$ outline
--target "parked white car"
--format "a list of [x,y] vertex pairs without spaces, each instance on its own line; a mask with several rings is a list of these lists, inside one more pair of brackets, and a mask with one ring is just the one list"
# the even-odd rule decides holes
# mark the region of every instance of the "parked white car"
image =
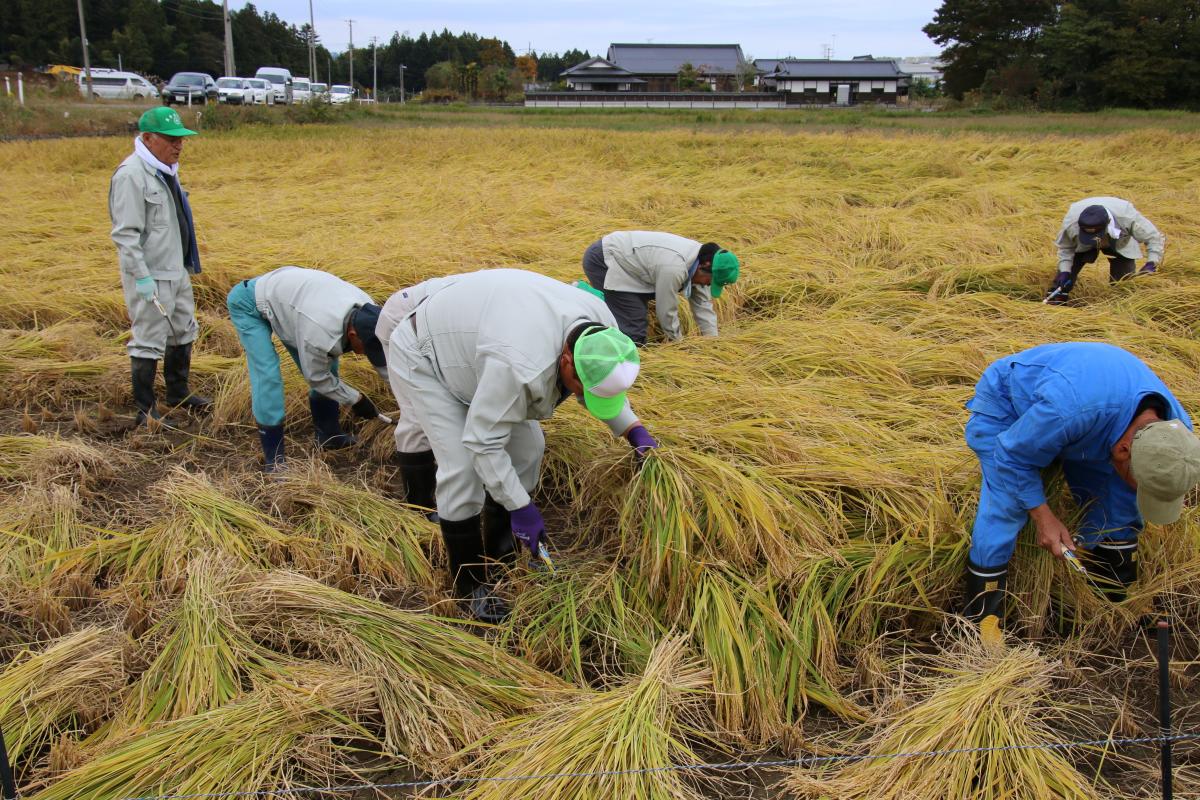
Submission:
[[257,104],[273,105],[275,102],[275,95],[272,84],[267,79],[254,78],[246,79],[250,86],[251,98],[250,102]]
[[274,99],[276,103],[292,103],[292,91],[293,79],[289,70],[281,67],[263,67],[258,69],[255,75],[256,78],[268,80],[272,84],[274,92]]
[[218,98],[218,103],[235,104],[253,104],[253,90],[249,83],[249,79],[237,77],[222,77],[217,80]]
[[292,103],[305,103],[310,101],[312,96],[311,89],[311,83],[307,77],[294,77],[292,84]]
[[[131,72],[102,68],[92,68],[92,94],[97,99],[159,99],[158,89],[141,76]],[[86,97],[88,91],[86,74],[82,73],[77,77],[81,95]]]
[[353,88],[347,85],[332,85],[330,88],[330,100],[331,104],[340,104],[349,103],[353,96]]
[[329,92],[327,83],[311,83],[311,93],[313,99],[329,100]]

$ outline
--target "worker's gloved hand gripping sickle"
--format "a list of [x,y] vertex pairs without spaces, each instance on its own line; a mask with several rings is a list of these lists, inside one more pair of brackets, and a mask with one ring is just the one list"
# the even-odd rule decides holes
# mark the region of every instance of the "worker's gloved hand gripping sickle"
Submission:
[[156,293],[156,281],[151,277],[144,277],[136,280],[135,285],[135,290],[143,301],[148,303],[152,301]]
[[381,415],[377,408],[367,395],[362,394],[359,400],[353,404],[352,409],[353,413],[360,418],[366,420],[378,419]]
[[658,447],[657,441],[651,436],[643,425],[638,423],[634,425],[624,434],[626,439],[634,450],[635,458],[640,462],[650,450]]
[[510,512],[511,529],[515,537],[528,547],[534,559],[539,557],[539,546],[545,534],[545,525],[542,515],[534,503],[531,502],[525,506]]

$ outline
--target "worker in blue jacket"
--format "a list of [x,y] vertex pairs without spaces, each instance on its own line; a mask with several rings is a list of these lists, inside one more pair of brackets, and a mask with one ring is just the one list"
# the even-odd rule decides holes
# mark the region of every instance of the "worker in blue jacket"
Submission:
[[[977,384],[966,428],[966,441],[979,457],[982,473],[981,492],[972,537],[967,576],[966,616],[979,623],[987,640],[999,637],[1008,569],[1018,533],[1030,517],[1036,525],[1037,544],[1061,559],[1068,550],[1077,555],[1113,601],[1120,601],[1137,576],[1137,539],[1146,519],[1156,524],[1173,524],[1181,514],[1184,495],[1200,482],[1200,445],[1187,414],[1162,381],[1139,358],[1118,347],[1104,343],[1078,342],[1039,346],[1001,359],[989,366]],[[1064,474],[1076,502],[1085,507],[1083,522],[1075,536],[1048,507],[1040,470],[1060,460]]]

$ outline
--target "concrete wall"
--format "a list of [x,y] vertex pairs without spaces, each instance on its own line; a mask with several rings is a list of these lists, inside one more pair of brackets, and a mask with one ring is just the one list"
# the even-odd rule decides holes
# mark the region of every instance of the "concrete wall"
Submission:
[[750,92],[738,93],[718,93],[700,92],[694,93],[616,92],[532,92],[525,95],[525,107],[592,108],[664,108],[709,109],[743,108],[750,109],[772,109],[785,107],[784,98],[778,94]]

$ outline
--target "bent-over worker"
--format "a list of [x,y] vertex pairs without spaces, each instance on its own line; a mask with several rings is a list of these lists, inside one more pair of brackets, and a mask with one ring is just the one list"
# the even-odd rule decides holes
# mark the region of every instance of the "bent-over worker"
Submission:
[[702,336],[718,336],[718,323],[711,299],[720,297],[724,287],[735,282],[739,276],[739,263],[736,255],[712,242],[705,244],[666,232],[620,231],[608,234],[588,247],[583,258],[583,270],[592,287],[603,292],[604,300],[615,317],[620,330],[640,346],[646,345],[649,301],[654,300],[659,324],[668,339],[674,342],[682,338],[678,307],[680,293],[688,299],[695,320]]
[[[1002,619],[1009,563],[1019,531],[1030,518],[1037,528],[1037,544],[1061,559],[1068,550],[1077,556],[1111,600],[1120,601],[1137,578],[1137,542],[1145,520],[1162,525],[1173,523],[1180,517],[1184,497],[1200,480],[1200,446],[1187,414],[1162,381],[1136,356],[1111,344],[1086,342],[1042,345],[998,360],[986,369],[967,408],[972,412],[965,428],[966,441],[980,460],[982,482],[967,571],[966,617],[981,623],[985,636],[996,637]],[[1085,515],[1078,531],[1073,532],[1049,509],[1040,471],[1059,460],[1069,488]]]
[[1065,304],[1083,266],[1096,262],[1101,252],[1108,257],[1110,283],[1134,274],[1135,260],[1141,257],[1140,243],[1147,246],[1147,260],[1138,275],[1154,274],[1163,257],[1166,237],[1128,201],[1114,197],[1091,197],[1072,204],[1065,216],[1056,242],[1059,254],[1058,271],[1047,293],[1048,303]]
[[376,419],[380,414],[368,396],[339,378],[339,357],[348,352],[365,355],[383,379],[387,379],[385,353],[375,331],[380,309],[363,290],[329,273],[287,265],[252,279],[239,282],[228,293],[227,306],[247,358],[252,397],[252,406],[265,458],[264,470],[271,472],[283,465],[284,451],[283,427],[285,411],[283,382],[272,333],[282,342],[310,387],[308,397],[317,443],[324,449],[340,449],[355,443],[354,437],[344,432],[339,421],[340,405],[349,405],[361,419]]
[[498,269],[442,278],[414,288],[424,298],[395,327],[388,344],[388,373],[403,414],[413,414],[435,455],[437,512],[456,593],[476,619],[495,622],[507,615],[507,605],[493,593],[493,580],[484,561],[507,561],[515,556],[514,535],[536,556],[546,532],[542,515],[530,496],[537,484],[546,441],[537,420],[548,419],[562,401],[573,394],[616,435],[625,437],[639,456],[657,445],[631,409],[625,395],[640,370],[637,350],[631,340],[615,328],[616,320],[602,301],[583,290],[524,270]]

